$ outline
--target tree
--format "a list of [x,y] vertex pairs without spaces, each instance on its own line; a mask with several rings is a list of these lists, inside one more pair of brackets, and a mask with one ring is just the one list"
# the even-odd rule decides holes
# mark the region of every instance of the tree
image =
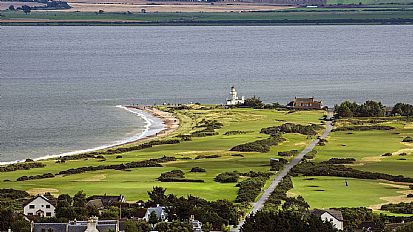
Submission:
[[58,196],[57,202],[57,206],[58,208],[61,207],[68,207],[72,205],[72,197],[71,199],[70,195],[66,194],[62,194]]
[[150,212],[152,213],[150,214],[148,222],[154,226],[158,221],[158,219],[157,214],[153,211],[154,212]]
[[213,228],[211,223],[207,222],[206,223],[202,225],[202,230],[205,232],[210,232]]
[[126,221],[124,225],[125,229],[125,232],[149,232],[151,229],[149,225],[146,222],[142,221]]
[[257,213],[248,217],[247,218],[244,224],[241,228],[240,232],[254,232],[258,231],[263,232],[334,232],[338,231],[329,222],[325,222],[315,215],[311,215],[304,217],[299,213],[291,211],[258,211]]
[[87,202],[86,198],[86,194],[84,193],[82,192],[84,191],[80,191],[74,195],[73,200],[73,206],[76,207],[85,207]]
[[255,96],[251,97],[253,98],[249,98],[245,99],[244,104],[242,104],[242,106],[247,107],[255,108],[256,109],[261,109],[265,106],[264,105],[260,98]]
[[14,5],[10,5],[8,9],[12,11],[15,11],[15,9]]
[[167,198],[165,194],[166,190],[167,189],[163,189],[165,188],[155,186],[151,192],[148,191],[148,196],[149,194],[150,201],[148,201],[149,204],[153,206],[160,205],[165,205],[167,202]]
[[31,7],[27,5],[24,5],[21,7],[23,11],[26,15],[31,12]]

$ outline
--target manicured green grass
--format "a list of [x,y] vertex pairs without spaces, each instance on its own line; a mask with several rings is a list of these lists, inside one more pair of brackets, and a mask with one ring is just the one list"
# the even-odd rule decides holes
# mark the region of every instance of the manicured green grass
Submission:
[[[394,120],[396,121],[380,123],[380,125],[387,125],[395,127],[395,130],[383,131],[378,130],[360,131],[339,131],[331,133],[325,146],[316,146],[317,153],[313,162],[319,162],[327,160],[331,158],[356,158],[356,163],[348,166],[353,168],[373,172],[387,173],[394,175],[403,175],[407,177],[413,177],[413,145],[409,146],[401,142],[404,137],[413,135],[412,124],[402,121]],[[379,204],[388,202],[384,197],[395,196],[403,197],[404,201],[410,200],[406,196],[406,192],[403,194],[397,191],[408,191],[407,187],[401,188],[383,184],[385,182],[381,180],[368,180],[334,177],[323,177],[314,177],[314,180],[309,180],[305,177],[293,177],[294,187],[290,192],[296,194],[302,195],[312,208],[351,207],[368,207]],[[389,157],[383,157],[382,155],[387,152],[396,154]],[[405,151],[408,155],[402,156],[398,155],[401,151]],[[347,179],[349,186],[345,186],[345,179]],[[341,125],[344,123],[340,122],[335,125]],[[398,160],[402,158],[407,160]],[[409,191],[413,193],[413,189]]]
[[[369,180],[335,177],[315,176],[313,177],[296,177],[292,178],[294,186],[293,190],[289,191],[289,195],[301,195],[309,204],[311,208],[354,207],[370,207],[378,204],[387,203],[387,201],[381,198],[386,197],[399,196],[403,196],[403,194],[397,192],[407,189],[401,187],[386,185],[388,183],[378,180]],[[348,186],[344,183],[347,179]]]
[[334,5],[339,4],[357,4],[361,3],[364,5],[373,5],[392,4],[398,4],[402,5],[405,4],[409,4],[413,3],[413,1],[411,0],[328,0],[327,3],[328,4]]
[[[121,154],[122,158],[116,159],[116,155],[105,155],[106,161],[102,162],[94,159],[70,161],[57,164],[54,160],[46,161],[47,167],[22,171],[0,173],[0,188],[12,188],[26,190],[37,188],[49,188],[58,190],[58,193],[66,193],[73,194],[80,190],[85,191],[88,195],[95,194],[124,194],[129,201],[135,201],[141,199],[147,199],[147,191],[151,190],[153,186],[161,186],[167,188],[169,193],[184,196],[191,194],[210,200],[224,199],[235,200],[237,189],[234,183],[225,184],[214,182],[213,179],[218,173],[237,170],[241,172],[254,171],[269,171],[269,158],[277,156],[277,152],[295,149],[302,150],[312,139],[298,134],[287,134],[283,136],[288,140],[279,145],[273,147],[269,153],[243,153],[244,157],[230,156],[241,152],[229,152],[230,148],[241,143],[249,142],[268,137],[268,135],[258,133],[261,128],[282,124],[286,122],[291,122],[304,124],[315,123],[319,124],[324,111],[306,111],[291,113],[287,111],[243,109],[219,109],[197,110],[182,110],[177,114],[183,123],[181,128],[174,135],[188,133],[199,129],[194,127],[196,121],[216,119],[224,124],[224,128],[217,130],[220,135],[198,138],[178,144],[155,146],[151,148]],[[36,175],[50,172],[55,173],[72,168],[123,163],[165,156],[174,156],[178,158],[187,157],[191,160],[181,160],[163,164],[164,167],[156,168],[139,168],[128,171],[106,170],[45,179],[20,182],[14,180],[23,175]],[[161,173],[179,168],[185,172],[187,178],[204,180],[206,183],[166,183],[155,180]],[[197,156],[204,154],[218,154],[220,158],[206,159],[193,159]],[[249,131],[245,134],[225,136],[225,132],[236,130]],[[189,173],[190,169],[198,166],[206,169],[207,173]],[[3,182],[7,179],[12,182]]]

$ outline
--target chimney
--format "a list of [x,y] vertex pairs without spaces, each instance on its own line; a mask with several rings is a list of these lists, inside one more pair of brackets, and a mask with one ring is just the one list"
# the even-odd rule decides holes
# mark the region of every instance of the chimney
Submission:
[[99,232],[96,227],[98,222],[98,218],[96,217],[92,217],[90,218],[89,219],[87,225],[87,230],[86,228],[85,232]]

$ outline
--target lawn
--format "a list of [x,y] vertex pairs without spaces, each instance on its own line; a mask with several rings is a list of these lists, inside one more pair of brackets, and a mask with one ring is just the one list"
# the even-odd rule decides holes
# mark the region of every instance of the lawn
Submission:
[[[287,111],[243,109],[212,109],[179,110],[178,115],[182,122],[181,128],[171,136],[200,130],[194,126],[203,119],[215,119],[223,123],[224,127],[218,130],[219,134],[214,136],[195,138],[191,141],[187,141],[171,145],[161,145],[142,150],[123,153],[121,158],[116,158],[117,155],[105,155],[106,161],[102,162],[96,159],[67,161],[63,163],[57,163],[53,160],[43,161],[48,166],[24,171],[6,172],[0,174],[0,188],[10,188],[28,190],[32,193],[42,192],[42,190],[52,191],[56,194],[66,193],[73,194],[82,189],[87,195],[98,194],[124,194],[129,201],[143,200],[147,199],[147,191],[151,190],[153,186],[161,186],[168,189],[168,193],[172,193],[180,196],[193,195],[199,196],[209,200],[224,199],[235,200],[237,189],[235,183],[225,184],[217,183],[213,179],[218,173],[235,170],[245,172],[252,170],[257,171],[269,171],[269,159],[277,156],[277,151],[285,151],[293,149],[303,149],[312,139],[298,134],[287,134],[283,136],[288,140],[277,146],[272,147],[271,151],[267,153],[243,153],[243,157],[231,155],[241,153],[228,151],[234,146],[243,143],[269,137],[259,133],[260,129],[269,126],[280,125],[286,122],[291,122],[304,124],[315,123],[320,124],[324,111],[306,111],[291,113]],[[190,159],[180,159],[174,162],[164,163],[163,167],[153,168],[138,168],[127,171],[111,170],[94,171],[66,176],[20,182],[14,180],[23,175],[34,175],[48,173],[56,173],[62,170],[86,166],[93,166],[124,163],[153,158],[158,158],[163,156],[173,156],[179,158],[185,157]],[[185,172],[187,178],[204,180],[204,183],[166,183],[155,180],[161,173],[179,168]],[[235,135],[223,135],[226,131],[240,130],[247,131],[247,134]],[[192,167],[201,167],[206,169],[206,173],[188,173]],[[221,157],[206,159],[194,159],[199,155],[209,155],[215,154]],[[11,180],[5,183],[4,180]]]
[[[356,162],[347,166],[357,169],[373,172],[387,173],[393,175],[402,175],[408,177],[413,177],[413,143],[402,143],[401,141],[407,136],[413,136],[413,123],[393,118],[392,120],[378,123],[369,123],[363,122],[364,125],[384,125],[396,127],[395,129],[386,131],[382,130],[354,131],[336,131],[331,133],[325,146],[316,146],[317,154],[313,162],[321,162],[333,158],[355,158]],[[409,193],[413,193],[413,190],[408,190],[406,185],[400,187],[400,183],[395,183],[391,186],[386,182],[379,180],[367,180],[347,178],[349,186],[345,186],[345,178],[323,176],[325,177],[316,177],[312,180],[304,177],[293,177],[294,187],[290,192],[294,194],[302,195],[312,208],[351,207],[370,207],[376,210],[379,209],[373,205],[391,202],[396,202],[403,201],[408,202],[413,200],[405,196]],[[343,125],[353,125],[346,121],[340,121],[336,123],[336,128]],[[381,156],[385,153],[393,153],[393,156]],[[399,156],[401,152],[406,152],[407,156]]]
[[[354,207],[368,207],[378,210],[380,204],[384,204],[390,201],[407,200],[405,192],[409,191],[407,185],[393,184],[379,180],[369,180],[335,177],[316,176],[312,177],[294,177],[293,179],[294,189],[289,191],[289,195],[295,196],[300,195],[308,202],[311,208]],[[348,185],[346,187],[346,180]]]

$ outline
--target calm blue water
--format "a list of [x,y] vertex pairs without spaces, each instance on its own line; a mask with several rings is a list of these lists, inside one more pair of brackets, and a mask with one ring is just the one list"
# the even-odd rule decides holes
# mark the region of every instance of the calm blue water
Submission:
[[368,99],[380,100],[385,104],[400,102],[413,103],[413,26],[281,26],[277,27],[0,27],[0,68],[1,98],[0,161],[9,161],[31,157],[32,158],[89,148],[110,143],[141,132],[145,124],[144,119],[114,106],[131,103],[148,104],[168,102],[181,102],[223,103],[231,85],[235,85],[239,93],[246,96],[256,95],[268,102],[286,103],[295,96],[313,96],[323,100],[325,104],[331,105],[346,99],[362,102]]

